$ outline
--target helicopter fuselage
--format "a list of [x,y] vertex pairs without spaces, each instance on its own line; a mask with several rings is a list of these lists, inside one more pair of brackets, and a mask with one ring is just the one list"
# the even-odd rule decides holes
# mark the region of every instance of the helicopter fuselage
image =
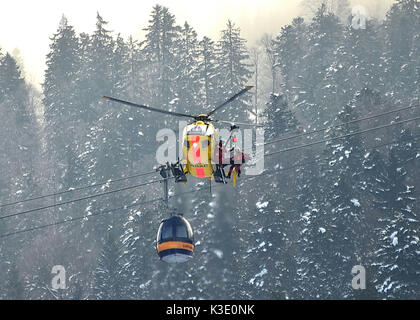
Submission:
[[219,140],[217,130],[211,122],[205,121],[196,121],[184,127],[182,140],[183,156],[182,163],[184,164],[185,172],[197,178],[212,178],[216,168],[216,164],[214,160],[215,156],[216,147]]

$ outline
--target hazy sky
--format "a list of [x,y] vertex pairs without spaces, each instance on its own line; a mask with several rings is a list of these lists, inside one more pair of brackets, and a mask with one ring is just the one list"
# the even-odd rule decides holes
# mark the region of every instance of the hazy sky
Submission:
[[[216,40],[228,19],[232,20],[241,28],[242,36],[252,44],[265,32],[275,34],[279,32],[282,26],[290,22],[301,10],[301,0],[162,0],[43,0],[36,1],[30,0],[12,0],[2,4],[0,12],[0,47],[10,52],[18,48],[24,61],[26,70],[37,83],[41,82],[45,66],[45,57],[49,50],[50,37],[56,32],[61,16],[65,14],[78,33],[83,32],[91,33],[95,29],[96,15],[97,10],[109,23],[109,29],[120,33],[125,37],[132,35],[136,38],[142,38],[143,34],[142,28],[147,26],[152,7],[157,3],[168,7],[175,16],[179,25],[186,21],[197,31],[200,38],[206,35]],[[362,4],[368,7],[373,0],[351,0],[352,4]],[[384,2],[389,2],[394,0],[380,0]]]

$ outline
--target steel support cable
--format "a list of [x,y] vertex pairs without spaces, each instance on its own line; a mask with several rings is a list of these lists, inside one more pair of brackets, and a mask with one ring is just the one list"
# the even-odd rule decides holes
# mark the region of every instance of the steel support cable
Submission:
[[17,201],[3,204],[0,204],[0,208],[1,208],[18,204],[41,199],[60,195],[72,192],[74,192],[99,186],[100,186],[112,183],[140,177],[148,175],[154,173],[156,173],[156,171],[150,171],[152,172],[148,172],[120,178],[116,179],[109,179],[108,181],[104,182],[97,183],[90,185],[74,188],[70,188],[70,189],[54,193],[39,196],[32,198]]
[[[87,218],[102,215],[108,213],[125,210],[142,205],[152,203],[163,200],[163,198],[156,198],[150,200],[132,204],[121,207],[108,210],[102,211],[92,214],[74,218],[64,220],[49,224],[21,230],[0,235],[0,238],[5,238],[14,235],[37,230],[72,222],[81,220]],[[270,171],[267,171],[257,176],[248,176],[243,179],[254,179],[263,176],[275,173],[282,171],[285,171],[305,166],[311,164],[315,164],[319,162],[319,159],[314,161],[308,162],[301,164],[296,164],[292,166],[284,168],[275,169]],[[188,191],[180,193],[179,194],[170,196],[169,198],[173,198],[178,197],[182,195],[198,192],[204,190],[208,190],[207,186],[192,191]],[[365,150],[372,150],[397,143],[396,140],[388,143],[384,143],[367,149]],[[218,185],[213,188],[219,188],[225,185]],[[420,135],[413,137],[416,138],[420,137]],[[328,160],[328,158],[324,158],[323,160]],[[420,158],[415,158],[412,160],[420,159]],[[419,199],[414,202],[419,202]]]
[[92,195],[80,198],[62,202],[37,208],[27,210],[11,214],[8,214],[0,217],[0,220],[4,220],[3,219],[30,213],[51,208],[68,204],[80,201],[91,199],[97,197],[111,194],[124,191],[133,189],[152,184],[163,181],[163,179],[159,179],[136,185],[108,191],[103,193],[97,194]]
[[[417,107],[417,105],[410,105],[410,106],[397,109],[393,110],[387,112],[366,117],[357,119],[344,123],[315,130],[308,132],[301,133],[293,136],[289,136],[264,143],[263,145],[267,145],[296,138],[313,134],[333,129],[339,127],[362,121],[368,120],[387,115],[398,112],[403,111]],[[99,186],[104,185],[111,183],[122,181],[147,175],[157,172],[155,171],[150,171],[152,172],[143,173],[127,177],[118,178],[113,180],[111,179],[105,182],[98,183],[90,185],[71,189],[55,193],[53,193],[32,198],[18,201],[2,204],[0,204],[0,208],[9,206],[17,204],[41,199],[54,196],[61,195],[66,193],[78,191]]]
[[[335,137],[325,139],[302,145],[292,147],[284,149],[274,152],[263,155],[265,156],[269,156],[280,153],[294,150],[311,146],[318,144],[336,140],[373,131],[405,123],[420,120],[420,117],[416,117],[396,122],[389,124],[376,127],[354,132],[347,134]],[[0,217],[0,220],[11,217],[32,212],[46,209],[67,204],[79,201],[90,199],[96,197],[114,193],[128,190],[142,186],[154,183],[164,181],[161,179],[143,184],[132,186],[110,191],[103,193],[89,196],[69,201],[37,208],[16,213],[7,215]]]
[[387,112],[356,119],[351,121],[340,124],[330,126],[310,131],[311,132],[303,132],[295,135],[282,138],[273,140],[268,142],[266,142],[262,145],[267,145],[283,141],[285,141],[293,139],[304,136],[311,135],[315,133],[317,133],[330,130],[336,128],[341,127],[363,121],[368,120],[374,119],[379,117],[403,111],[417,107],[419,106],[417,105],[410,105],[410,106],[397,109],[391,110]]
[[332,141],[341,139],[374,131],[385,128],[414,121],[416,121],[420,120],[420,117],[414,117],[416,118],[412,118],[396,122],[391,123],[386,125],[379,126],[363,130],[357,131],[343,135],[335,137],[332,137],[320,140],[306,144],[296,146],[287,148],[277,151],[265,154],[263,155],[265,156],[269,156],[280,153],[284,152],[291,151],[319,144]]

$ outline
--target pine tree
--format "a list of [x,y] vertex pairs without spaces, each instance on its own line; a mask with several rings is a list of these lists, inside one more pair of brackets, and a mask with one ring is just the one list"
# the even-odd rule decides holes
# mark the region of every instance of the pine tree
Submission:
[[268,141],[281,136],[286,133],[295,131],[297,128],[297,121],[289,107],[286,95],[282,95],[273,93],[270,95],[270,99],[264,111],[264,116],[265,114],[267,119],[265,123],[268,128],[267,130],[266,128],[267,138]]
[[[246,40],[241,37],[240,32],[240,28],[236,27],[234,23],[229,20],[226,25],[226,29],[221,31],[221,37],[217,44],[217,61],[220,77],[218,100],[217,104],[224,102],[228,98],[245,87],[252,75],[251,66],[249,63],[249,57],[246,45]],[[252,96],[244,94],[217,114],[231,120],[244,120],[247,116],[244,111],[252,108],[251,100]]]
[[15,300],[24,300],[25,298],[25,292],[24,285],[21,278],[20,277],[19,271],[15,263],[12,263],[8,271],[5,290],[6,294],[6,299]]
[[308,52],[304,57],[303,62],[307,67],[304,87],[301,89],[298,102],[303,103],[299,106],[300,112],[308,124],[312,126],[319,126],[329,120],[340,109],[332,110],[328,110],[322,88],[323,84],[323,80],[329,67],[333,64],[335,58],[334,53],[341,44],[342,28],[338,18],[327,10],[326,6],[322,4],[309,27],[308,34]]
[[96,299],[107,300],[116,300],[122,298],[122,289],[123,283],[121,277],[121,266],[119,262],[120,252],[119,243],[111,232],[108,236],[98,260],[98,265],[95,271],[95,284],[94,291]]
[[[77,94],[77,79],[79,75],[80,66],[78,40],[73,27],[69,25],[67,20],[63,15],[58,29],[51,39],[50,51],[47,56],[47,68],[43,85],[44,97],[43,101],[45,108],[46,130],[48,139],[47,146],[49,152],[55,163],[53,180],[58,181],[57,176],[62,176],[61,183],[61,187],[66,189],[75,185],[76,177],[78,176],[76,160],[77,149],[83,132],[84,123],[89,117],[89,112],[85,113],[85,109],[80,103],[81,96]],[[57,172],[56,168],[61,168],[62,172]],[[57,166],[56,163],[62,163],[61,167]]]
[[218,86],[220,74],[218,73],[217,64],[217,58],[215,52],[215,45],[213,41],[208,37],[204,37],[199,43],[201,52],[201,58],[199,62],[199,69],[201,73],[200,77],[203,83],[204,91],[204,104],[210,111],[214,107],[218,100]]
[[394,96],[404,102],[409,102],[413,99],[413,94],[416,90],[416,75],[417,65],[412,63],[412,55],[414,42],[418,36],[418,30],[420,11],[420,2],[417,0],[398,0],[391,8],[387,15],[384,25],[386,32],[385,46],[386,78],[387,90],[389,94]]
[[90,85],[93,90],[93,94],[98,94],[99,97],[106,94],[111,93],[114,91],[117,79],[113,76],[114,72],[113,68],[114,56],[114,50],[115,42],[112,36],[111,31],[106,29],[108,22],[104,20],[98,12],[97,15],[96,28],[90,39],[91,42],[89,50],[89,68],[87,71],[90,76]]
[[416,249],[419,242],[419,221],[414,209],[414,187],[408,173],[410,167],[409,163],[416,158],[416,144],[413,140],[411,132],[407,129],[402,132],[396,144],[391,147],[388,166],[377,179],[378,183],[376,196],[382,214],[378,231],[379,241],[379,248],[376,252],[377,260],[375,264],[377,268],[376,288],[384,298],[397,299],[412,299],[418,296],[419,289],[418,278],[419,272],[416,268],[417,254]]
[[84,290],[82,284],[78,281],[74,284],[75,287],[72,298],[74,300],[83,300],[84,298],[84,294],[83,296]]
[[112,79],[113,86],[112,95],[116,94],[120,96],[127,96],[129,95],[130,73],[132,67],[130,63],[130,49],[128,45],[121,36],[122,35],[118,34],[114,45],[112,65],[112,71],[113,81]]
[[151,299],[154,297],[151,295],[152,287],[151,275],[153,271],[150,266],[154,260],[157,263],[158,258],[155,250],[151,244],[156,235],[156,232],[159,225],[157,219],[150,219],[149,217],[160,208],[153,209],[151,208],[139,208],[141,209],[132,210],[128,216],[128,218],[124,225],[124,230],[121,238],[121,242],[124,248],[121,258],[122,266],[121,275],[125,284],[124,289],[124,298],[137,299]]
[[[130,144],[138,135],[139,130],[134,123],[134,116],[137,112],[131,108],[104,102],[99,99],[104,95],[121,97],[129,94],[129,80],[128,75],[130,70],[129,49],[123,38],[118,35],[115,41],[110,30],[106,29],[107,23],[98,12],[97,17],[96,28],[92,36],[82,39],[85,43],[81,53],[87,57],[83,67],[85,72],[82,79],[88,86],[90,95],[94,98],[87,107],[95,112],[95,125],[91,124],[83,142],[78,145],[77,165],[83,170],[84,183],[92,183],[92,181],[102,181],[128,174],[133,166],[131,160],[133,156],[130,151]],[[94,199],[80,209],[87,213],[94,211],[100,211],[120,205],[130,200],[127,195],[122,195],[117,199],[109,197],[100,200]],[[95,241],[102,243],[106,240],[103,235],[110,225],[118,234],[121,230],[122,217],[113,215],[100,220],[92,236]],[[100,190],[104,192],[110,185],[104,185]]]
[[[289,96],[291,102],[304,100],[299,98],[300,94],[305,94],[305,84],[304,82],[307,75],[306,65],[303,62],[303,58],[308,51],[307,44],[307,26],[304,21],[304,18],[294,18],[292,24],[283,27],[280,33],[274,41],[275,49],[275,56],[282,75],[286,91]],[[277,65],[274,63],[273,67]]]
[[198,113],[202,110],[201,87],[199,69],[199,60],[200,56],[199,45],[196,32],[186,21],[181,29],[176,50],[177,64],[175,70],[176,75],[175,81],[177,88],[177,99],[174,104],[177,110],[181,112],[188,112],[194,114]]
[[[350,298],[353,293],[351,286],[343,287],[340,283],[351,283],[350,271],[354,265],[363,264],[366,254],[366,250],[370,244],[369,233],[365,215],[365,206],[362,200],[363,196],[360,186],[362,178],[361,162],[365,152],[359,136],[351,136],[344,140],[332,141],[328,143],[324,153],[328,156],[328,161],[323,166],[322,175],[326,187],[323,194],[324,204],[318,225],[312,226],[316,228],[326,242],[321,246],[326,255],[318,260],[323,266],[325,274],[331,281],[325,281],[326,294],[332,298]],[[359,114],[353,103],[345,106],[338,116],[339,120],[345,123],[358,118]],[[349,132],[358,130],[358,124],[351,124],[335,130],[334,136],[338,136]]]
[[324,215],[322,195],[326,187],[321,176],[321,168],[322,162],[319,156],[314,157],[312,149],[305,152],[300,161],[301,166],[296,169],[294,173],[297,181],[296,194],[293,203],[296,210],[296,219],[298,219],[299,231],[296,242],[300,249],[296,257],[297,270],[296,275],[295,292],[294,297],[300,299],[319,298],[323,297],[326,275],[324,267],[320,263],[323,251],[322,245],[328,244],[328,240],[324,235],[326,231],[326,226],[323,222]]
[[[0,201],[5,202],[11,202],[35,195],[40,193],[39,182],[40,176],[36,170],[41,157],[39,135],[39,130],[35,116],[35,110],[31,109],[29,97],[29,90],[21,73],[16,61],[10,54],[6,53],[0,62],[0,71],[3,84],[2,90],[4,94],[1,99],[0,108],[0,112],[4,115],[0,118],[1,132],[1,144],[2,150],[7,150],[0,155],[0,162],[2,169],[1,187],[4,195]],[[8,219],[4,226],[10,227],[9,230],[16,227],[17,219]],[[26,217],[18,221],[24,225],[32,223],[32,217]]]
[[145,46],[143,50],[150,67],[152,86],[151,90],[152,104],[164,108],[169,108],[169,102],[176,98],[174,83],[174,79],[176,78],[175,69],[178,61],[176,59],[176,43],[179,37],[180,27],[175,24],[175,17],[170,13],[168,8],[158,5],[154,5],[148,27],[143,30],[146,31]]
[[145,78],[142,74],[141,70],[145,67],[146,64],[141,53],[141,47],[143,44],[143,42],[138,42],[130,36],[127,43],[128,55],[128,69],[127,73],[128,83],[128,90],[130,99],[135,100],[141,100],[141,97],[144,101],[146,98],[144,93],[145,91]]
[[[281,154],[264,160],[266,168],[265,174],[272,173],[267,177],[267,182],[264,188],[260,186],[261,180],[251,181],[245,182],[250,191],[247,198],[251,197],[238,211],[241,215],[241,220],[249,221],[252,231],[249,236],[242,236],[248,240],[243,240],[245,249],[249,258],[244,271],[248,295],[264,299],[286,299],[293,297],[294,279],[296,272],[296,253],[295,249],[296,221],[295,217],[297,213],[291,202],[289,191],[295,188],[293,172],[276,172],[282,166],[286,166],[287,162]],[[269,102],[265,111],[268,140],[272,140],[296,131],[297,127],[297,121],[290,109],[285,95],[271,93]],[[291,162],[296,161],[295,157],[290,155]],[[272,144],[273,148],[279,148],[279,144]]]
[[47,68],[43,85],[44,97],[43,102],[46,108],[46,117],[48,121],[61,116],[68,121],[77,117],[77,99],[75,89],[75,79],[78,74],[78,68],[80,64],[78,54],[78,39],[72,26],[68,24],[67,18],[63,15],[58,29],[51,39],[50,51],[47,57]]
[[92,58],[91,52],[92,42],[91,38],[92,36],[86,33],[82,33],[78,35],[78,44],[76,52],[77,57],[79,61],[79,67],[77,68],[76,75],[75,88],[74,90],[77,94],[77,98],[80,106],[84,106],[83,112],[85,121],[89,122],[97,118],[97,113],[91,108],[85,107],[90,105],[98,100],[94,93],[94,89],[92,85]]
[[366,29],[355,29],[351,26],[347,26],[344,30],[344,39],[339,47],[333,54],[333,63],[328,68],[322,83],[321,89],[323,102],[322,108],[327,112],[333,112],[340,109],[343,104],[348,103],[355,94],[363,89],[368,90],[383,90],[380,85],[383,78],[383,74],[379,57],[382,55],[382,47],[378,33],[374,21],[366,21]]
[[309,1],[302,1],[301,5],[306,10],[304,10],[307,14],[311,15],[316,14],[317,10],[322,6],[325,6],[326,10],[340,18],[343,23],[347,22],[349,17],[351,13],[350,8],[350,4],[349,0],[313,0]]
[[16,61],[8,52],[2,59],[1,66],[2,77],[4,82],[2,88],[4,92],[2,96],[3,103],[8,105],[15,118],[12,120],[19,126],[27,126],[30,121],[30,116],[31,116],[27,107],[28,103],[28,95],[26,86]]

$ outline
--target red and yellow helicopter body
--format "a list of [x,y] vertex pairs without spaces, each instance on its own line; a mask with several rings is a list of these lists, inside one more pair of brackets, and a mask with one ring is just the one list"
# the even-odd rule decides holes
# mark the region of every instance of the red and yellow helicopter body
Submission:
[[216,164],[213,162],[216,157],[216,152],[219,139],[217,130],[215,128],[212,123],[203,121],[197,121],[184,127],[182,142],[183,154],[183,158],[181,161],[184,167],[184,173],[199,178],[212,178],[214,173],[216,170]]

